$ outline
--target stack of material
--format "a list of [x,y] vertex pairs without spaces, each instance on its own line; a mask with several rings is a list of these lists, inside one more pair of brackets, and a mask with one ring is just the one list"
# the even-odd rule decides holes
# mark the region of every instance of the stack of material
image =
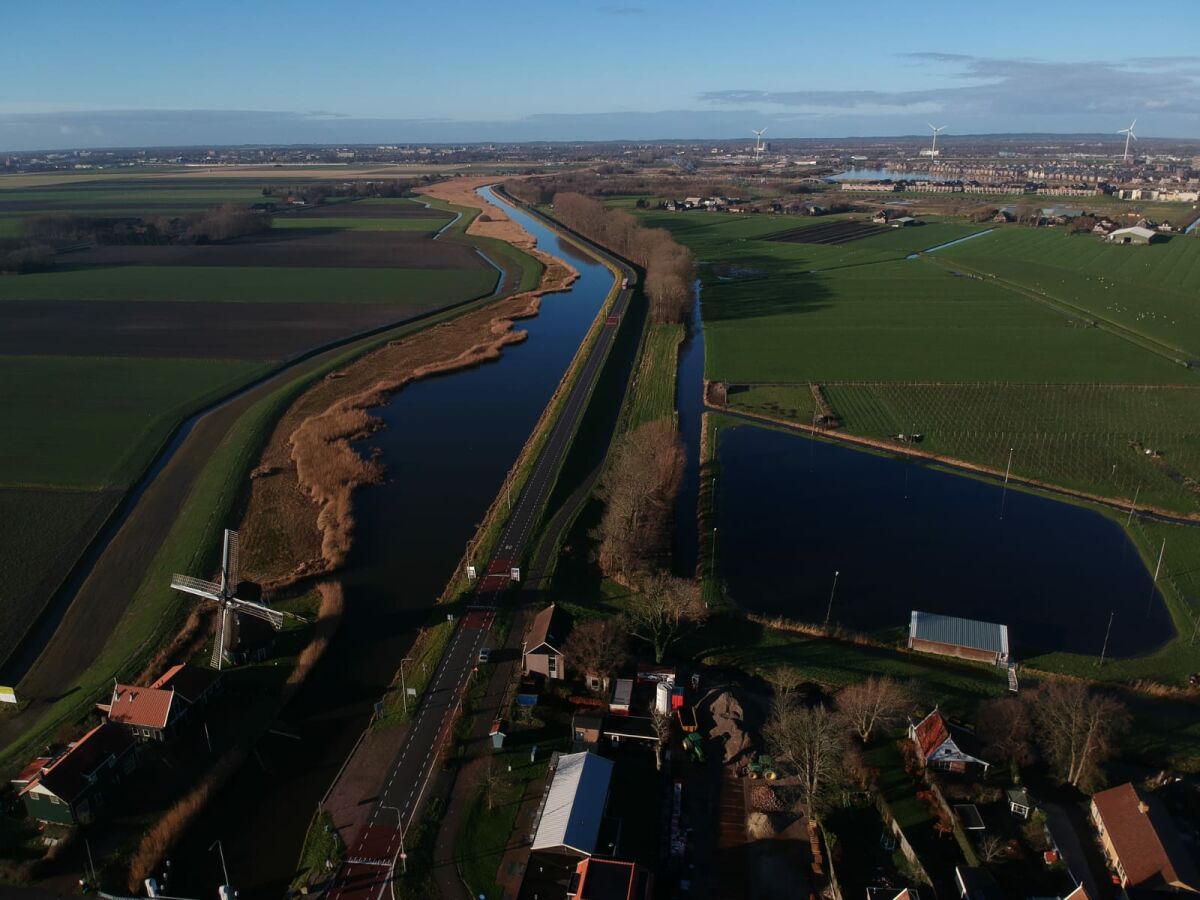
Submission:
[[730,692],[726,691],[718,695],[711,705],[711,711],[715,724],[709,735],[712,739],[724,738],[724,750],[723,763],[732,764],[751,750],[751,741],[744,729],[744,713],[741,704]]

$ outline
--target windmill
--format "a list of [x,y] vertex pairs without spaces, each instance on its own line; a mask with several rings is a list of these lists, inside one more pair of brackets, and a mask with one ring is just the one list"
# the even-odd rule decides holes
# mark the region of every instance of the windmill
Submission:
[[273,609],[261,603],[240,599],[236,595],[238,584],[238,534],[226,528],[224,535],[221,571],[221,579],[219,583],[177,574],[172,577],[170,587],[215,603],[220,607],[220,614],[210,663],[211,667],[218,670],[222,668],[230,616],[246,615],[265,620],[277,631],[281,629],[285,617],[301,618],[292,614]]
[[947,126],[935,126],[929,123],[929,126],[932,131],[932,145],[928,155],[935,158],[938,154],[937,147],[937,140],[939,135],[946,130]]
[[1135,141],[1137,140],[1134,130],[1136,123],[1136,118],[1129,127],[1120,130],[1116,133],[1126,135],[1123,158],[1123,162],[1129,163],[1130,140]]
[[761,130],[751,130],[755,137],[755,144],[753,149],[755,162],[758,162],[763,152],[765,152],[766,146],[762,139],[767,130],[766,128]]

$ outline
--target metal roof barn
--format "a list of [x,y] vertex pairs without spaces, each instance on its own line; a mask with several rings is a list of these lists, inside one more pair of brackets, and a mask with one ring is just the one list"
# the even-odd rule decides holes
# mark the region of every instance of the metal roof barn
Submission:
[[1009,638],[1007,625],[936,614],[914,610],[911,615],[910,630],[910,639],[957,646],[996,653],[1006,658],[1009,654]]
[[590,752],[560,755],[547,793],[532,845],[532,850],[552,850],[569,851],[589,856],[595,853],[611,780],[613,765],[611,761]]

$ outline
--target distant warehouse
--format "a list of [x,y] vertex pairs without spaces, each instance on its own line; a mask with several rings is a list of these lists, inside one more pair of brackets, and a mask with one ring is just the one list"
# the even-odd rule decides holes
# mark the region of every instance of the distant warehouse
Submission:
[[908,647],[917,651],[964,658],[992,663],[996,665],[1007,665],[1010,657],[1008,626],[1004,625],[913,610],[911,617]]

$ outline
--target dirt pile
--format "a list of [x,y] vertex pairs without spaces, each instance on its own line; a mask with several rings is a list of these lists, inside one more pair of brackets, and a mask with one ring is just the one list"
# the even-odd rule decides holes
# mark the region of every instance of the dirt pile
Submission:
[[751,741],[744,728],[744,711],[741,704],[732,693],[725,691],[718,695],[711,703],[710,710],[714,720],[714,725],[710,732],[710,739],[723,739],[724,744],[723,763],[730,764],[735,762],[752,749]]

